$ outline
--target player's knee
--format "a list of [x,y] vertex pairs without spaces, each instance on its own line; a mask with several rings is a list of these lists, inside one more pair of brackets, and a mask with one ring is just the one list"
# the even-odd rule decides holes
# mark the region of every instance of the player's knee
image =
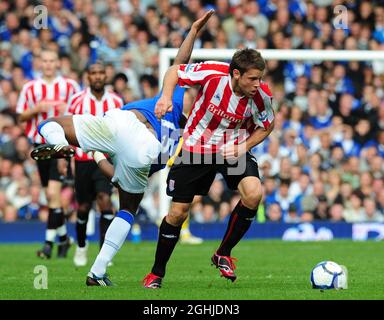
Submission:
[[54,203],[60,202],[61,198],[60,197],[60,192],[54,188],[50,188],[48,187],[46,191],[46,195],[48,203],[49,203],[56,202]]
[[101,211],[110,210],[112,207],[112,205],[110,197],[107,193],[101,192],[99,192],[96,197],[96,200],[99,207]]
[[262,196],[262,194],[255,191],[251,192],[249,192],[244,195],[241,199],[242,202],[244,206],[250,209],[255,210],[257,209],[261,200]]
[[79,218],[81,214],[82,217],[86,216],[87,218],[89,213],[89,212],[91,208],[91,204],[89,203],[81,203],[80,205],[79,203],[78,210],[77,214]]
[[168,220],[174,225],[182,225],[182,224],[186,219],[188,216],[189,209],[190,205],[188,204],[178,204],[177,206],[173,205],[170,210],[168,214]]

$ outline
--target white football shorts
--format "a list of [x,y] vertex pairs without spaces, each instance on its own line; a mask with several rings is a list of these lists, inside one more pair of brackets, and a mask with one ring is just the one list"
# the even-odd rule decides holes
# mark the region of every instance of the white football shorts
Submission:
[[117,183],[125,191],[131,193],[143,193],[147,185],[149,172],[151,164],[159,155],[161,148],[161,144],[142,122],[139,121],[134,113],[129,111],[117,109],[106,111],[106,114],[102,117],[98,117],[91,115],[74,115],[73,120],[76,136],[80,146],[84,152],[93,151],[99,151],[110,155],[114,164],[115,172],[111,182]]

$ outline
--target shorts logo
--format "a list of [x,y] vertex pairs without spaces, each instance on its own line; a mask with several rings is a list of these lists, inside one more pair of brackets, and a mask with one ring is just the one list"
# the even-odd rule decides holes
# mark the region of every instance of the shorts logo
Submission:
[[169,182],[169,186],[168,186],[170,191],[173,191],[175,188],[175,180],[170,180]]

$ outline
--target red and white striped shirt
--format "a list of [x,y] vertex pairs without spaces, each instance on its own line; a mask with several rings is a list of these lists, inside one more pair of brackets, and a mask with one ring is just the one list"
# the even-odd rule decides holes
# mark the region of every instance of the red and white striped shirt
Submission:
[[[70,114],[90,114],[96,116],[102,116],[109,110],[117,108],[121,108],[123,105],[123,101],[115,92],[105,91],[101,99],[99,101],[92,93],[89,87],[73,96],[69,104],[69,107],[67,113]],[[91,152],[86,153],[81,150],[81,148],[76,148],[75,161],[92,161],[93,159]]]
[[233,92],[231,84],[231,77],[229,74],[229,64],[220,62],[209,61],[204,63],[188,64],[181,65],[178,71],[178,84],[183,87],[189,87],[199,84],[201,87],[191,111],[183,135],[184,141],[183,148],[190,152],[205,153],[216,153],[220,151],[224,145],[237,144],[242,142],[254,131],[257,126],[267,129],[270,125],[274,118],[274,112],[272,106],[272,95],[267,84],[262,82],[253,98],[244,97],[239,97]]
[[20,114],[29,109],[34,107],[38,102],[45,101],[52,101],[52,105],[48,111],[36,114],[35,116],[26,122],[26,129],[25,133],[30,140],[34,143],[45,143],[44,138],[39,135],[37,128],[38,124],[46,119],[60,115],[58,102],[64,102],[68,104],[69,99],[80,90],[79,86],[74,80],[58,76],[50,83],[47,82],[42,78],[29,81],[23,87],[18,99],[16,108],[16,112]]

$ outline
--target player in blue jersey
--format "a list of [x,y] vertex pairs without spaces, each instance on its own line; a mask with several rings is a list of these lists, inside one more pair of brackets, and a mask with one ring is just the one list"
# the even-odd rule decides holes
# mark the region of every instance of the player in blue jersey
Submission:
[[[73,156],[74,150],[70,145],[81,147],[85,152],[92,151],[100,151],[93,156],[98,165],[105,157],[100,153],[108,153],[113,163],[112,181],[118,189],[119,195],[119,211],[107,231],[104,243],[85,281],[88,286],[108,286],[113,285],[106,275],[106,269],[108,264],[121,247],[124,242],[133,223],[135,215],[147,184],[149,172],[153,162],[157,162],[161,149],[162,132],[171,132],[161,130],[162,127],[173,126],[177,130],[182,113],[182,106],[187,106],[187,103],[180,104],[180,94],[176,100],[176,107],[174,112],[159,122],[154,115],[154,105],[150,108],[144,108],[142,102],[126,106],[125,110],[118,109],[110,110],[102,117],[97,117],[90,115],[77,115],[52,118],[42,122],[39,126],[39,134],[43,136],[49,144],[40,146],[32,151],[31,155],[33,159],[38,160],[54,158],[64,158]],[[191,29],[179,50],[175,60],[175,64],[187,63],[191,55],[194,42],[198,33],[205,24],[214,11],[210,10],[192,24]],[[184,92],[183,99],[189,98]],[[160,167],[166,165],[159,163]]]
[[[173,96],[172,102],[173,108],[172,112],[168,113],[159,122],[154,113],[154,108],[161,94],[149,99],[141,100],[130,103],[122,107],[123,110],[135,110],[140,112],[146,119],[157,135],[162,146],[162,150],[157,162],[151,165],[149,176],[164,168],[166,163],[171,155],[174,155],[181,135],[180,129],[184,128],[188,115],[192,106],[193,100],[196,94],[196,90],[192,88],[187,90],[179,86],[176,86]],[[180,242],[187,244],[198,244],[202,243],[202,239],[193,235],[190,231],[189,226],[189,218],[182,225],[180,237]],[[98,164],[107,178],[112,178],[114,174],[113,166],[105,158],[105,162],[100,160]],[[97,152],[95,157],[102,159],[102,154]]]

